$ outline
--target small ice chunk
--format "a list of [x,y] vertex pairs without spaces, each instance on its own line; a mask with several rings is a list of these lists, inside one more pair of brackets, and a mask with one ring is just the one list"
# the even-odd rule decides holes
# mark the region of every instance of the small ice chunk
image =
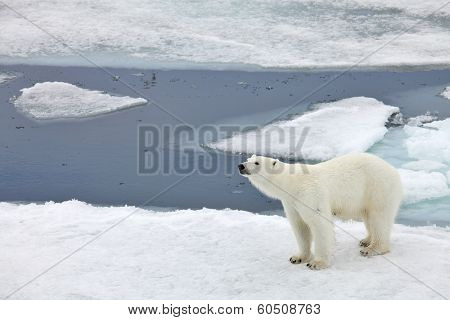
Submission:
[[441,94],[441,96],[446,97],[444,98],[450,99],[450,85],[448,88],[447,86]]
[[390,120],[389,118],[389,123],[395,126],[401,126],[405,124],[405,120],[403,114],[400,112],[397,113],[393,114],[393,115]]
[[14,79],[18,76],[17,75],[9,72],[0,72],[0,85],[1,85]]
[[419,161],[414,161],[408,162],[402,165],[402,168],[411,170],[428,172],[435,171],[442,169],[446,167],[446,165],[440,162],[435,161],[431,160],[417,160]]
[[77,118],[88,117],[107,113],[144,104],[148,101],[142,98],[134,98],[126,96],[114,96],[98,91],[83,89],[71,84],[62,82],[44,82],[35,84],[32,88],[26,88],[21,90],[22,94],[14,102],[15,107],[20,111],[37,119],[48,119]]
[[406,123],[410,126],[415,126],[419,127],[423,126],[423,124],[429,123],[433,121],[438,120],[438,116],[432,114],[428,111],[423,115],[421,115],[414,117],[408,119],[408,123]]
[[450,190],[448,186],[448,179],[444,174],[437,172],[433,172],[429,173],[424,171],[416,171],[405,169],[398,169],[402,182],[404,190],[404,202],[408,204],[415,203],[424,200],[450,196]]
[[270,124],[260,129],[236,134],[230,138],[220,140],[209,145],[212,148],[239,153],[271,155],[275,157],[296,158],[315,160],[327,160],[337,156],[352,152],[363,152],[382,139],[387,131],[385,124],[391,116],[400,110],[396,107],[386,105],[376,99],[364,97],[354,97],[328,103],[323,103],[316,105],[313,111],[305,113],[290,120]]
[[237,84],[241,86],[241,87],[245,89],[246,88],[249,86],[248,82],[244,81],[239,81]]

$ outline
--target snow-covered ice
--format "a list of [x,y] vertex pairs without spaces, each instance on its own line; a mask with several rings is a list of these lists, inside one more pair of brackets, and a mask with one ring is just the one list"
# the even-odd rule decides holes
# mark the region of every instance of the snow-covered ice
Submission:
[[[360,66],[391,66],[450,65],[450,59],[450,10],[448,6],[442,7],[444,0],[395,0],[347,0],[343,1],[321,0],[316,1],[304,0],[279,1],[275,0],[247,1],[243,4],[239,1],[211,0],[206,6],[202,1],[130,0],[100,0],[96,1],[48,0],[44,1],[22,0],[2,0],[9,6],[30,20],[32,24],[4,6],[0,8],[0,19],[2,26],[0,37],[0,52],[1,62],[11,60],[22,63],[67,64],[89,64],[86,60],[75,57],[72,51],[54,39],[59,39],[75,50],[94,60],[96,64],[128,66],[165,66],[169,67],[200,66],[219,68],[249,66],[302,68],[351,66],[360,61]],[[36,28],[33,23],[46,31]],[[403,35],[392,41],[399,34]]]
[[[0,203],[0,267],[0,295],[5,296],[121,219],[133,213],[129,218],[75,254],[11,297],[18,299],[296,299],[438,299],[442,297],[410,276],[416,277],[443,295],[450,297],[450,233],[448,229],[432,227],[411,227],[395,225],[392,240],[392,251],[384,256],[366,258],[359,255],[358,240],[364,236],[362,223],[338,223],[336,248],[331,268],[319,271],[311,271],[304,265],[291,265],[287,258],[297,250],[287,219],[277,216],[263,216],[235,210],[181,210],[173,212],[158,212],[130,207],[96,207],[74,200],[61,203],[21,204]],[[401,267],[411,275],[396,267]]]
[[311,160],[327,160],[350,152],[365,151],[382,139],[388,130],[385,126],[390,116],[400,110],[396,107],[388,106],[373,98],[361,97],[354,97],[333,102],[317,104],[313,111],[305,113],[290,120],[273,123],[257,130],[237,134],[229,138],[217,141],[208,145],[209,147],[225,151],[263,154],[287,158],[299,158]]
[[90,117],[140,105],[148,103],[146,99],[140,98],[134,98],[126,96],[114,96],[98,91],[84,89],[68,83],[60,82],[44,82],[42,83],[36,83],[33,87],[22,89],[22,93],[14,102],[15,107],[20,111],[36,119],[50,119],[71,118]]

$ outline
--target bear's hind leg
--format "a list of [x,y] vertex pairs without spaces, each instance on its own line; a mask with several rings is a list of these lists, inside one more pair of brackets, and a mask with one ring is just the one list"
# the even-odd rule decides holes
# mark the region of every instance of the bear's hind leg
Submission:
[[360,251],[361,255],[366,256],[380,255],[389,252],[390,248],[390,236],[393,223],[393,219],[394,215],[390,213],[369,212],[368,217],[369,233],[371,236],[371,240],[369,245],[365,248]]

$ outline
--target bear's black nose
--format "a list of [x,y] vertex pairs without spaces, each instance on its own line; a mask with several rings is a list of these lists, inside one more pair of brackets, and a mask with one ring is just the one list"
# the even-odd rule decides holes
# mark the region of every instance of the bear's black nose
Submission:
[[239,164],[238,167],[240,171],[244,170],[245,168],[246,167],[242,164]]

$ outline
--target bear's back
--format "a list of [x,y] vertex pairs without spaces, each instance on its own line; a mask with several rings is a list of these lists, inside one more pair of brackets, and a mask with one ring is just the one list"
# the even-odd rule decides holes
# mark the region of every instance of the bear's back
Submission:
[[366,153],[353,153],[338,157],[316,165],[319,170],[319,174],[322,185],[326,187],[331,206],[337,210],[350,212],[348,211],[375,210],[384,210],[383,206],[390,203],[399,204],[402,198],[402,189],[400,177],[396,169],[384,160],[374,155]]

